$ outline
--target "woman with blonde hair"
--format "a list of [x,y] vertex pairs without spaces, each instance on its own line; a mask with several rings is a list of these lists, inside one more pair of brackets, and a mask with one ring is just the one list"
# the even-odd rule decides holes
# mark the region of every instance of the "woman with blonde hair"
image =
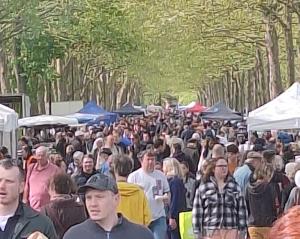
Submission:
[[197,236],[196,238],[201,239],[236,239],[245,237],[247,228],[247,212],[245,200],[242,194],[240,187],[229,173],[228,168],[228,161],[224,158],[216,158],[208,161],[208,164],[204,173],[201,183],[197,189],[194,201],[192,215],[192,220],[194,232]]
[[186,211],[186,190],[183,181],[183,175],[180,164],[175,158],[166,158],[163,162],[163,171],[167,177],[170,188],[171,198],[169,205],[167,207],[167,211],[168,211],[167,215],[169,223],[168,234],[169,239],[180,239],[179,226],[179,213],[185,211]]

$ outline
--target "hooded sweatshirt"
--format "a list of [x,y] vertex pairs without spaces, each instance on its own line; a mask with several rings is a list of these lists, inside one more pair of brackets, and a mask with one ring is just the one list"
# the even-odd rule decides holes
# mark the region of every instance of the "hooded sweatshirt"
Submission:
[[137,185],[125,182],[117,182],[119,193],[121,197],[120,202],[118,209],[118,212],[121,212],[126,218],[135,223],[147,226],[150,224],[151,218],[151,212],[149,207],[148,202],[143,190],[138,186]]
[[271,227],[273,223],[277,218],[276,201],[276,192],[272,183],[263,182],[259,183],[252,183],[247,187],[246,194],[246,200],[248,209],[249,217],[249,225],[247,226],[254,227]]

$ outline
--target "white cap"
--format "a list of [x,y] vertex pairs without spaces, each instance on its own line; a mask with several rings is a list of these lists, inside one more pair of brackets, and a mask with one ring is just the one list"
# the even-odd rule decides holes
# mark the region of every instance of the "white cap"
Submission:
[[295,175],[295,183],[298,188],[300,188],[300,170],[298,170]]

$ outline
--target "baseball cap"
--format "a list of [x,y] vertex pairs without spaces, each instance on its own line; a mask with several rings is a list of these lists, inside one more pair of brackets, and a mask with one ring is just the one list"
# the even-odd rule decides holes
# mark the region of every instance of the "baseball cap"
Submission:
[[89,189],[93,189],[103,191],[111,191],[115,194],[119,193],[118,192],[118,189],[116,181],[111,177],[104,174],[96,174],[91,177],[90,178],[85,185],[81,186],[78,191],[80,193],[86,193],[86,190]]

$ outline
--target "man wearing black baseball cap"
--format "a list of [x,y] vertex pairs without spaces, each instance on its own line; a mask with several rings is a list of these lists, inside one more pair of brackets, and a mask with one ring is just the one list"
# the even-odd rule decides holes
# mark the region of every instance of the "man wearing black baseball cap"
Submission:
[[116,181],[112,178],[103,174],[96,174],[91,177],[84,186],[79,188],[79,193],[83,193],[85,196],[85,204],[90,217],[86,221],[71,228],[67,231],[63,238],[66,239],[80,239],[84,238],[95,239],[113,239],[117,238],[128,239],[154,239],[151,231],[144,227],[130,222],[116,211],[120,200]]

